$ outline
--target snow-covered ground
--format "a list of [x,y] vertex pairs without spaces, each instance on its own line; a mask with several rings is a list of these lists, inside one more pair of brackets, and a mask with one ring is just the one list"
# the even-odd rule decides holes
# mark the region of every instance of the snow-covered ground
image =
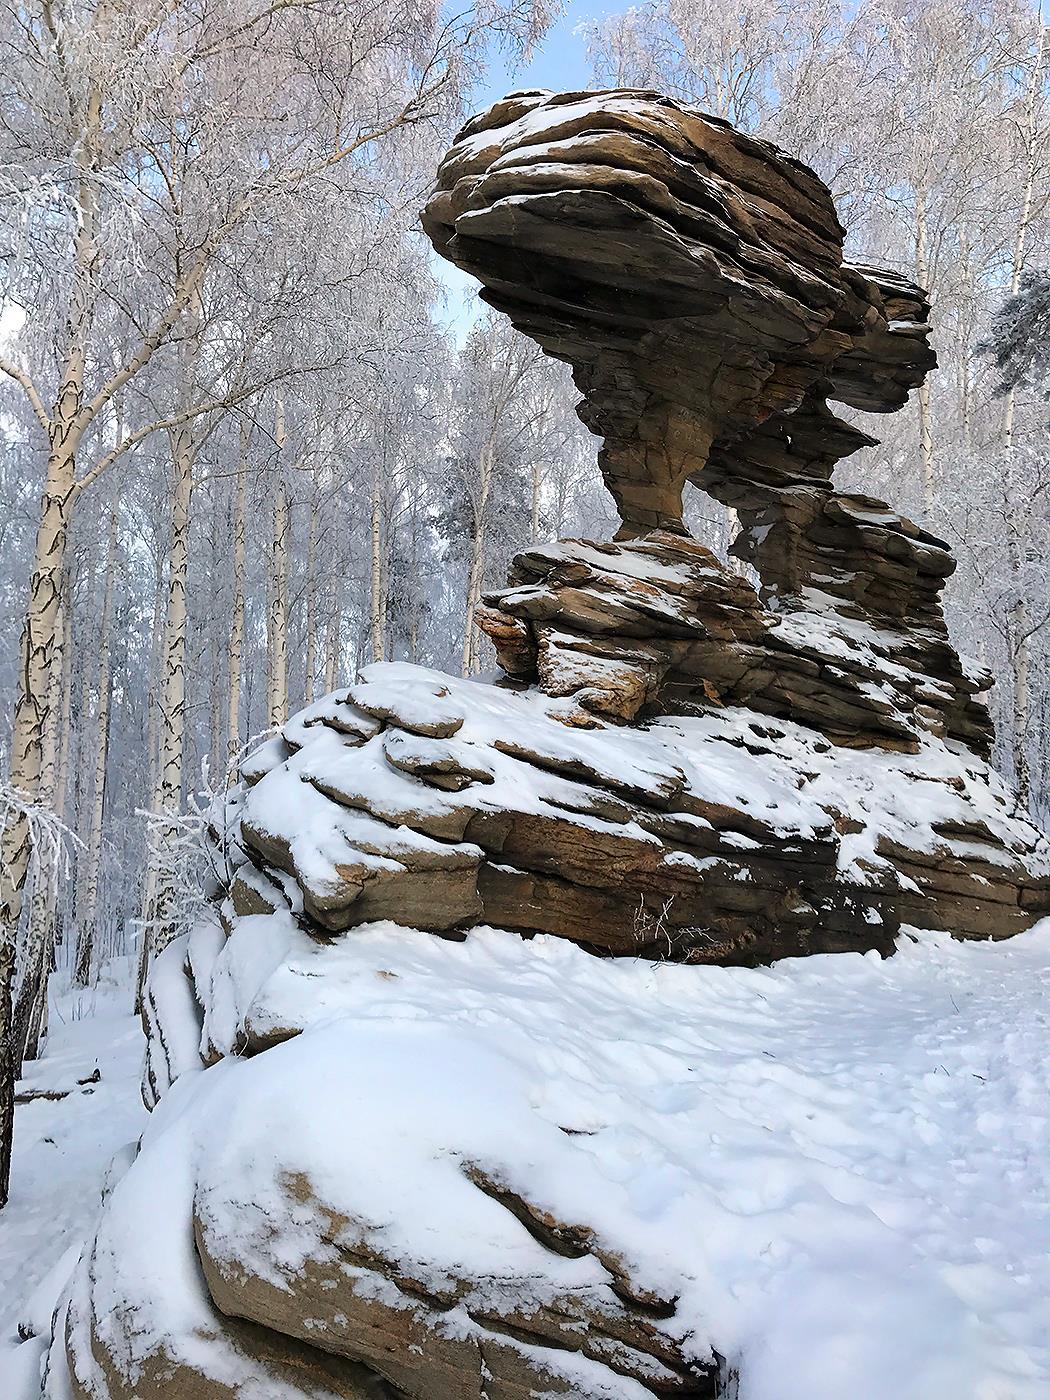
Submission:
[[[758,970],[690,968],[632,960],[600,961],[563,942],[480,930],[461,945],[376,924],[324,949],[296,939],[233,998],[262,1027],[272,1006],[311,1030],[247,1063],[232,1059],[173,1090],[154,1113],[133,1191],[117,1193],[114,1239],[149,1191],[150,1159],[175,1182],[184,1156],[211,1211],[277,1199],[277,1168],[304,1167],[349,1209],[377,1221],[411,1253],[423,1238],[431,1266],[488,1267],[490,1249],[510,1247],[508,1273],[535,1264],[509,1218],[490,1235],[487,1197],[473,1233],[462,1232],[471,1206],[455,1160],[488,1164],[566,1219],[588,1219],[645,1284],[677,1290],[680,1316],[740,1366],[740,1400],[1046,1400],[1050,1383],[1050,920],[1003,944],[960,943],[925,934],[890,960],[854,955],[812,957]],[[95,1018],[58,1029],[33,1081],[66,1085],[100,1065],[95,1092],[21,1110],[14,1202],[0,1220],[0,1313],[7,1342],[40,1276],[91,1228],[107,1157],[143,1127],[135,1075],[140,1046],[134,1023],[101,1005]],[[251,1224],[226,1218],[231,1242],[252,1248]],[[31,1343],[15,1355],[23,1372],[40,1356]]]
[[[60,1098],[39,1098],[17,1106],[11,1200],[0,1216],[0,1399],[18,1400],[37,1373],[53,1304],[97,1218],[105,1176],[116,1154],[139,1137],[147,1117],[138,1092],[144,1042],[138,1019],[130,1014],[131,991],[108,980],[95,989],[62,993],[53,1001],[50,1036],[42,1059],[26,1065],[19,1095],[41,1091],[66,1095]],[[39,1334],[35,1340],[18,1345],[20,1323]],[[77,1081],[92,1078],[97,1069],[98,1082],[81,1084]]]

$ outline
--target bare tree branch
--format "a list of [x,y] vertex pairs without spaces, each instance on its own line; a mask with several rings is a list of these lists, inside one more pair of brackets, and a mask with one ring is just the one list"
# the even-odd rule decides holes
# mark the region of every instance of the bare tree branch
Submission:
[[42,399],[31,378],[27,373],[11,362],[4,358],[0,358],[0,370],[21,386],[25,393],[37,418],[44,430],[46,436],[50,438],[52,427],[52,422],[44,406]]

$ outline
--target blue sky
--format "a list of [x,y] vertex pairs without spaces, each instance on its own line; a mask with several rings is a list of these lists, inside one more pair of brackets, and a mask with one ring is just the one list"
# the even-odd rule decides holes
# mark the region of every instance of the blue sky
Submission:
[[513,69],[496,56],[487,78],[477,97],[477,106],[479,110],[515,88],[542,87],[554,90],[566,90],[588,86],[590,79],[584,36],[577,32],[580,26],[626,7],[622,4],[597,4],[582,0],[569,0],[561,17],[549,31],[530,61]]
[[[473,108],[479,112],[510,91],[522,88],[539,87],[557,91],[588,87],[591,81],[584,36],[577,31],[581,25],[624,8],[624,3],[593,3],[589,0],[569,0],[561,17],[551,28],[530,60],[517,66],[510,65],[499,53],[494,55],[485,80],[474,95]],[[479,311],[474,280],[443,259],[433,255],[434,270],[445,289],[445,302],[440,318],[457,341],[461,342]]]

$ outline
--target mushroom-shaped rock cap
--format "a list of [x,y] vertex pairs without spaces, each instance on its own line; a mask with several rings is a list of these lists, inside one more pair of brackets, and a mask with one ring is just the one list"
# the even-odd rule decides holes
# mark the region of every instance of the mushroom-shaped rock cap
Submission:
[[880,413],[900,408],[936,361],[926,343],[928,303],[922,290],[894,276],[842,264],[843,233],[829,191],[813,172],[772,145],[651,91],[611,90],[554,94],[543,91],[515,92],[467,123],[445,157],[421,222],[438,251],[483,283],[483,296],[551,354],[569,363],[584,398],[578,410],[587,427],[606,440],[599,459],[628,533],[680,525],[682,484],[716,458],[720,471],[758,425],[805,408],[798,421],[809,446],[799,475],[828,477],[834,459],[869,440],[833,420],[822,404],[827,397]]

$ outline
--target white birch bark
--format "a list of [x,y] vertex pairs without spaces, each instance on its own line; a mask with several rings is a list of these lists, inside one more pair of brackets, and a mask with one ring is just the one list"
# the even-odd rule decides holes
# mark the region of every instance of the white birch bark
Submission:
[[100,878],[110,721],[111,685],[111,640],[118,555],[119,508],[115,497],[110,508],[108,539],[105,561],[103,604],[99,634],[96,679],[96,703],[91,744],[94,754],[94,778],[86,850],[80,865],[75,918],[77,939],[74,974],[74,984],[87,987],[90,979]]
[[371,659],[374,663],[384,661],[386,648],[385,626],[384,547],[382,511],[383,505],[383,474],[377,465],[374,475],[371,500],[370,523],[370,637]]
[[530,541],[534,543],[538,542],[540,529],[541,485],[541,471],[538,461],[534,459],[531,468],[531,501],[530,524]]
[[[173,474],[168,579],[168,603],[164,637],[160,746],[155,810],[162,817],[177,817],[181,807],[185,734],[188,553],[196,446],[190,424],[183,423],[169,433]],[[161,853],[154,853],[153,906],[144,932],[140,971],[140,992],[150,959],[165,948],[177,931],[175,916],[176,891],[172,871]],[[189,383],[193,349],[185,348],[185,379]]]
[[1031,800],[1031,769],[1029,753],[1030,686],[1030,627],[1028,606],[1024,598],[1019,598],[1012,609],[1011,628],[1013,635],[1013,685],[1012,690],[1013,728],[1012,741],[1015,785],[1019,804],[1027,809]]
[[289,508],[287,483],[284,473],[283,452],[286,439],[284,404],[279,397],[274,435],[277,449],[277,463],[273,505],[268,642],[268,721],[272,728],[279,727],[288,718],[288,554]]
[[336,568],[331,587],[330,609],[327,621],[325,647],[325,694],[334,690],[342,667],[342,649],[341,645],[343,600],[343,574]]
[[[930,379],[927,375],[918,391],[919,439],[920,458],[922,471],[924,510],[928,521],[932,514],[936,487]],[[920,186],[916,191],[916,214],[915,237],[916,280],[925,291],[929,289],[928,229],[927,224],[926,190]]]
[[316,574],[318,495],[315,477],[311,492],[308,515],[305,591],[304,703],[308,705],[314,701],[317,661]]
[[216,619],[226,613],[220,553],[220,513],[213,495],[209,509],[211,518],[210,539],[210,551],[211,561],[210,576],[211,587],[207,634],[209,709],[209,729],[207,759],[212,778],[217,781],[226,771],[226,746],[224,738],[225,704],[226,698],[222,681],[222,661],[223,645]]
[[[157,811],[159,803],[160,740],[163,705],[163,664],[166,618],[166,594],[163,562],[158,554],[152,611],[148,709],[147,714],[147,750],[148,776],[146,788],[149,811]],[[149,954],[149,931],[155,914],[157,874],[156,862],[147,850],[144,866],[143,884],[139,918],[140,939],[136,988],[136,1013],[141,1010],[140,1000]]]
[[[27,923],[22,973],[14,1011],[14,1051],[16,1064],[36,1057],[46,1014],[51,957],[54,944],[57,888],[54,872],[39,865],[35,872]],[[68,650],[68,604],[63,597],[56,653],[53,667],[43,748],[39,796],[61,818],[59,767],[63,741],[68,745],[62,730],[63,718],[68,723],[68,697],[71,692]]]
[[235,490],[233,516],[233,590],[229,647],[227,709],[227,736],[228,758],[231,762],[241,747],[240,726],[240,714],[245,626],[246,522],[247,517],[249,430],[246,424],[242,424],[240,439],[240,452]]

